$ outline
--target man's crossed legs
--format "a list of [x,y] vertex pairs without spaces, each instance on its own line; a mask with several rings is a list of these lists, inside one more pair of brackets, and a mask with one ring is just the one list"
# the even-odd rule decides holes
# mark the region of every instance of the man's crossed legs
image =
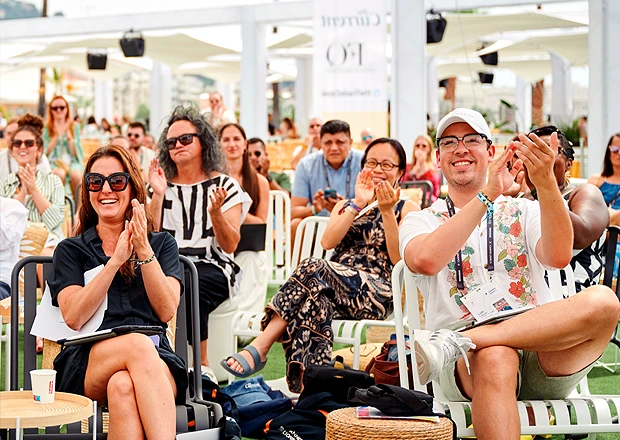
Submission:
[[[537,357],[543,377],[551,381],[580,373],[586,374],[589,366],[599,358],[607,346],[620,316],[620,304],[612,290],[604,286],[593,286],[570,298],[543,305],[497,324],[481,326],[458,334],[445,329],[437,332],[417,331],[415,348],[419,374],[427,382],[437,379],[445,368],[451,368],[456,358],[454,379],[462,395],[471,399],[473,424],[478,439],[519,439],[520,424],[516,402],[518,390],[518,376],[523,359]],[[545,396],[545,398],[564,398],[569,391],[557,390],[558,395]],[[464,358],[459,353],[469,350],[467,357],[470,375]],[[444,390],[445,375],[442,375],[441,381]],[[521,356],[516,350],[524,350]]]

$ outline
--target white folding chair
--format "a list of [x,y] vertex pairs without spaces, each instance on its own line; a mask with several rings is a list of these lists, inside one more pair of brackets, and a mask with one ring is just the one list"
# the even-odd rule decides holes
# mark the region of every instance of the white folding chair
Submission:
[[[517,401],[522,435],[547,434],[589,434],[587,439],[594,439],[597,433],[620,432],[620,423],[611,415],[620,409],[620,396],[607,396],[591,395],[587,386],[587,378],[584,378],[578,386],[580,392],[576,391],[565,400]],[[415,335],[414,329],[419,328],[418,296],[417,292],[418,288],[428,290],[428,278],[410,272],[402,260],[394,267],[392,277],[394,303],[401,301],[401,292],[404,284],[406,295],[406,311],[408,319],[409,336],[412,341]],[[471,414],[471,402],[455,402],[447,400],[437,384],[433,381],[434,405],[435,410],[445,413],[457,424],[457,437],[475,436],[473,429],[468,428],[467,414]],[[400,379],[402,387],[409,388],[403,322],[403,316],[399,308],[395,308],[396,331],[397,335]],[[550,283],[555,297],[559,299],[563,297],[559,271],[551,271],[549,275]],[[419,381],[416,368],[413,368],[414,380],[414,388],[421,391],[426,391]],[[548,408],[553,411],[555,418],[555,425],[549,425]],[[529,407],[534,417],[534,424],[530,426],[528,416]],[[412,366],[416,365],[415,352],[411,350]]]
[[270,278],[269,285],[280,285],[284,283],[290,274],[291,268],[291,246],[290,242],[291,220],[290,196],[284,191],[270,191],[269,209],[267,221],[266,246],[267,261],[270,266]]

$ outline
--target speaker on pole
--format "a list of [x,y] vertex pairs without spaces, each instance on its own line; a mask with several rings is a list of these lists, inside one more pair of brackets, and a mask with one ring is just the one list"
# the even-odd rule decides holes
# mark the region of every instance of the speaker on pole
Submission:
[[480,57],[482,61],[485,65],[490,65],[497,66],[498,64],[498,52],[493,52],[485,55],[481,55]]
[[87,54],[87,64],[89,70],[105,70],[107,65],[107,53],[89,52]]
[[441,42],[444,34],[445,29],[447,25],[447,21],[439,13],[435,13],[432,9],[427,16],[427,44],[436,43]]
[[439,86],[440,88],[444,88],[448,86],[448,81],[450,81],[446,78],[439,81]]
[[478,72],[479,78],[481,84],[492,84],[494,78],[494,74],[489,72]]

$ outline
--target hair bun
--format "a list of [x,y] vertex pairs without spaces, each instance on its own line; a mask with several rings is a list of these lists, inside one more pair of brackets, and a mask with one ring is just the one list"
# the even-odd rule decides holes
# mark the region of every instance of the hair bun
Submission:
[[44,122],[42,118],[36,115],[34,115],[27,113],[17,121],[18,127],[28,127],[32,128],[37,131],[38,134],[41,135],[44,127]]

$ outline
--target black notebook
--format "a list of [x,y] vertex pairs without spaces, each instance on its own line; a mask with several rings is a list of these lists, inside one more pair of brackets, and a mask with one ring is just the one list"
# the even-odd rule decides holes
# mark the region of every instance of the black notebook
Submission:
[[63,339],[58,340],[57,343],[65,346],[78,345],[86,343],[90,343],[115,337],[121,335],[131,333],[141,333],[149,336],[156,335],[160,335],[164,333],[164,329],[160,326],[138,325],[122,325],[110,329],[100,330],[95,332],[78,335]]

